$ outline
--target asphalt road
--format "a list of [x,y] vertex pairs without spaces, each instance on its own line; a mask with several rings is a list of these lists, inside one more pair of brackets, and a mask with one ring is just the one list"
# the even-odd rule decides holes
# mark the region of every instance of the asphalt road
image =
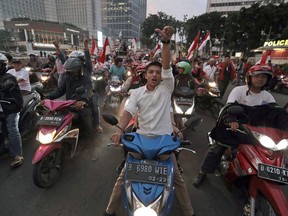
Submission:
[[[105,210],[106,205],[108,202],[113,186],[118,175],[115,170],[116,166],[122,161],[123,157],[122,149],[105,145],[110,142],[109,138],[115,129],[103,122],[104,133],[91,140],[85,142],[81,141],[77,154],[74,158],[64,161],[64,169],[61,178],[53,187],[46,189],[42,189],[35,186],[32,179],[33,167],[31,163],[33,155],[36,150],[38,145],[35,140],[35,135],[32,134],[30,139],[24,141],[23,145],[25,161],[23,165],[16,169],[11,169],[9,165],[11,160],[7,155],[0,156],[0,215],[3,216],[49,216],[53,215],[62,216],[101,216]],[[199,216],[238,216],[242,215],[242,205],[244,201],[242,196],[236,188],[230,192],[225,186],[221,176],[213,175],[209,176],[207,181],[197,190],[192,184],[193,179],[199,169],[207,148],[206,133],[216,124],[213,118],[203,112],[198,113],[203,118],[203,122],[197,128],[197,132],[191,132],[189,137],[194,144],[188,148],[194,149],[197,153],[185,152],[181,152],[180,159],[180,163],[184,169],[183,177],[186,183],[195,213]],[[179,207],[175,199],[170,216],[177,216],[181,215]],[[117,115],[117,107],[113,108],[109,107],[102,110],[102,113],[108,112]],[[121,207],[116,215],[121,216],[126,216]]]

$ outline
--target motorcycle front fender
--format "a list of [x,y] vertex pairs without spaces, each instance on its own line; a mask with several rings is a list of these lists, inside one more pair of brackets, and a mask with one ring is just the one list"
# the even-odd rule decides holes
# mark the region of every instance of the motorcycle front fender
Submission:
[[53,143],[45,145],[41,144],[36,151],[32,160],[32,163],[33,165],[39,162],[40,161],[50,153],[53,151],[53,150],[62,148],[62,147],[61,143]]
[[286,186],[282,184],[264,179],[263,178],[259,178],[256,174],[250,177],[249,186],[249,188],[248,188],[250,196],[252,196],[255,200],[259,192],[260,194],[264,196],[266,200],[270,203],[273,209],[276,213],[278,215],[288,215],[288,203],[287,190],[286,193],[286,197],[285,194],[284,189],[288,190]]

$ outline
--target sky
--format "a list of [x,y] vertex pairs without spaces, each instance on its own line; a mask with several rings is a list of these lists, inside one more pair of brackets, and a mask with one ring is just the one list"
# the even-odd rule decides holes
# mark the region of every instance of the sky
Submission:
[[149,16],[149,14],[156,14],[161,11],[167,14],[167,15],[175,17],[178,20],[183,21],[183,18],[186,13],[187,15],[187,19],[189,19],[193,17],[193,16],[197,16],[202,14],[206,12],[206,7],[207,1],[205,0],[147,0],[147,16]]

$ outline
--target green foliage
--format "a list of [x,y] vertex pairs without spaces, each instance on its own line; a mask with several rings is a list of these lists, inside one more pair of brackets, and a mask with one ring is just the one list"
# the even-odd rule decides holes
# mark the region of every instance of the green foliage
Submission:
[[156,44],[154,43],[159,40],[159,39],[154,30],[157,28],[162,29],[166,26],[174,26],[172,27],[176,28],[176,20],[174,17],[170,16],[169,16],[163,12],[159,12],[156,14],[150,14],[145,20],[141,26],[142,38],[141,40],[142,44],[143,44],[151,48],[152,47]]
[[189,19],[185,22],[174,20],[176,19],[162,12],[155,15],[150,15],[144,22],[141,28],[142,30],[142,36],[150,39],[150,37],[154,32],[154,28],[162,28],[166,25],[172,25],[177,30],[179,35],[183,35],[187,39],[186,50],[194,39],[199,31],[201,32],[201,37],[203,38],[207,30],[210,30],[212,44],[216,38],[220,41],[224,48],[224,52],[228,50],[232,51],[243,52],[248,54],[250,50],[257,48],[263,45],[266,40],[288,39],[288,18],[287,20],[288,3],[283,3],[279,5],[269,4],[264,6],[259,4],[254,4],[248,8],[243,8],[238,12],[232,12],[225,16],[218,12],[214,12],[203,14],[199,16],[195,16]]

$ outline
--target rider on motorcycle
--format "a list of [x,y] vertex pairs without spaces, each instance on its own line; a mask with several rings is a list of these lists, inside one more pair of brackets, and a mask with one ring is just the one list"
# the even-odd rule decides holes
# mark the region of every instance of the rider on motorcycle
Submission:
[[[84,52],[80,51],[75,51],[71,52],[68,59],[71,58],[75,58],[79,59],[82,65],[82,72],[84,77],[89,77],[91,81],[92,67],[92,63],[88,46],[88,40],[85,36],[84,39]],[[98,133],[102,133],[103,131],[102,127],[100,125],[100,112],[98,102],[99,97],[97,92],[92,92],[93,94],[91,98],[92,116],[92,126]],[[53,41],[53,43],[56,49],[56,53],[58,58],[59,58],[63,65],[64,65],[66,60],[65,56],[61,53],[58,41]],[[63,73],[61,78],[61,82],[65,82],[65,73]],[[57,86],[64,84],[59,82]]]
[[[93,91],[91,77],[84,73],[83,65],[79,58],[68,58],[64,65],[65,73],[64,72],[63,82],[60,83],[54,91],[46,96],[47,99],[56,99],[66,94],[66,100],[77,100],[75,105],[78,112],[81,118],[81,123],[83,123],[84,129],[83,131],[87,132],[88,136],[93,136],[94,132],[92,125],[92,119],[91,121],[92,112],[91,105],[92,89]],[[84,92],[80,96],[76,93],[76,89],[80,87],[84,87]]]
[[[11,103],[0,103],[0,111],[2,124],[6,124],[6,128],[8,132],[9,149],[10,155],[14,158],[11,164],[11,167],[18,167],[23,163],[24,159],[22,155],[22,142],[21,137],[18,126],[20,110],[22,109],[23,103],[23,99],[16,79],[13,75],[6,73],[6,67],[7,59],[4,54],[0,53],[0,99],[4,101],[8,101]],[[4,146],[6,134],[2,130],[0,136],[0,142],[1,142],[0,146],[2,145]],[[1,130],[4,129],[1,126]]]
[[[173,129],[170,116],[171,102],[171,96],[174,86],[174,80],[171,67],[170,69],[170,52],[169,47],[170,40],[174,32],[173,28],[167,25],[161,32],[160,28],[155,30],[162,35],[163,41],[162,56],[163,70],[161,67],[161,63],[157,62],[152,62],[147,66],[146,75],[147,82],[146,86],[141,87],[133,91],[129,101],[118,125],[121,129],[125,129],[134,114],[138,110],[140,114],[139,117],[139,129],[136,131],[143,135],[158,135],[171,134]],[[186,187],[177,167],[174,155],[171,156],[174,158],[174,170],[175,194],[184,216],[192,216],[194,213]],[[104,215],[107,216],[113,216],[121,202],[122,187],[124,172],[123,169],[115,184],[108,206]],[[121,130],[117,130],[117,132],[113,134],[111,139],[116,145],[120,145],[120,140],[123,133]]]
[[[181,61],[177,63],[176,66],[178,69],[178,75],[175,76],[175,86],[173,94],[175,96],[189,97],[193,97],[195,93],[196,85],[193,76],[191,75],[191,71],[192,67],[191,66],[188,62],[182,61]],[[190,89],[189,92],[184,92],[180,90],[184,87],[185,89],[185,87]]]
[[[269,84],[273,76],[272,68],[267,65],[255,65],[249,69],[246,75],[246,81],[247,85],[235,87],[230,94],[227,101],[227,105],[221,113],[218,121],[216,125],[210,133],[211,138],[228,146],[236,146],[242,143],[246,143],[250,141],[247,137],[236,132],[239,127],[239,122],[242,121],[238,116],[234,116],[226,113],[228,107],[235,104],[243,107],[246,115],[250,118],[248,124],[257,126],[262,125],[270,127],[275,127],[279,129],[288,131],[288,113],[283,109],[275,106],[276,102],[272,95],[268,92],[264,90]],[[227,147],[215,143],[207,152],[198,175],[195,177],[193,185],[198,188],[209,173],[213,173],[218,166],[223,155]],[[226,130],[227,126],[231,128],[231,131]],[[246,117],[245,121],[247,121]]]
[[29,54],[30,59],[28,63],[27,62],[27,66],[32,68],[31,71],[32,72],[40,72],[42,68],[43,64],[42,63],[38,58],[38,55],[33,53]]

